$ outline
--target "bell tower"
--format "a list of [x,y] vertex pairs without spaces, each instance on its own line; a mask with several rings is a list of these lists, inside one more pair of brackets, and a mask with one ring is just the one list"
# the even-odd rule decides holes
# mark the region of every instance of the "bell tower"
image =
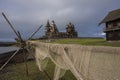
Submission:
[[48,37],[50,34],[50,30],[51,26],[50,25],[49,20],[47,20],[47,23],[45,27],[45,35]]

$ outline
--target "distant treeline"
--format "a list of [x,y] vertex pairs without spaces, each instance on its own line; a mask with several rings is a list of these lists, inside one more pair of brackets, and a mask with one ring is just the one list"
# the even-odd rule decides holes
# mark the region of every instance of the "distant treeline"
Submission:
[[16,43],[14,42],[0,42],[0,47],[9,46],[14,45]]

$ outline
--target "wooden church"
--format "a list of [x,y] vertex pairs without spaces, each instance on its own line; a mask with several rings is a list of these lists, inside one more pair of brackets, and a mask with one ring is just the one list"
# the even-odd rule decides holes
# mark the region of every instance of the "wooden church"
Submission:
[[99,25],[103,23],[107,24],[106,25],[106,29],[105,27],[104,31],[106,34],[106,40],[109,41],[116,41],[120,40],[120,9],[119,9],[112,11],[108,13],[108,14],[99,24]]
[[74,23],[73,25],[70,21],[70,23],[66,25],[66,32],[59,32],[59,31],[54,21],[51,22],[51,24],[48,20],[47,23],[45,27],[45,36],[47,39],[58,38],[77,38],[78,36],[76,31],[75,30]]

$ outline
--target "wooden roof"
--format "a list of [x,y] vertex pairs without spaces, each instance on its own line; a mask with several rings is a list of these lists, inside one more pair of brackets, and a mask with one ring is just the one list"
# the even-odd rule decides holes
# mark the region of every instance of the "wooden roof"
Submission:
[[115,20],[120,19],[120,9],[118,9],[113,11],[112,11],[108,13],[108,14],[99,24],[99,25],[103,23],[104,23]]

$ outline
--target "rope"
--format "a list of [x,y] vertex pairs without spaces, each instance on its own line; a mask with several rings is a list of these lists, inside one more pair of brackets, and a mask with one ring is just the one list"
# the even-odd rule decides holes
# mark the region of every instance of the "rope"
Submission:
[[46,70],[44,70],[45,75],[47,76],[49,80],[52,80],[49,74],[48,74]]
[[0,71],[2,71],[2,70],[9,62],[17,53],[20,49],[16,50],[16,52],[5,62],[2,66],[1,68],[0,66]]

